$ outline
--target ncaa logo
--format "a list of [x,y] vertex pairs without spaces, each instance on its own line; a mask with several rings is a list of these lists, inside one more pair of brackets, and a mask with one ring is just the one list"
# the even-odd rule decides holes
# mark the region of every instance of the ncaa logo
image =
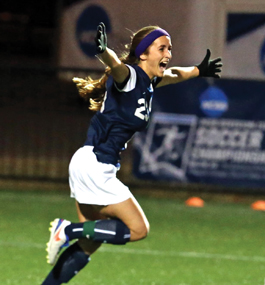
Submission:
[[97,26],[101,22],[105,23],[107,32],[111,32],[110,20],[105,10],[101,6],[95,5],[91,5],[84,9],[77,20],[76,27],[76,37],[78,44],[81,49],[86,55],[90,57],[94,57],[97,53],[96,45],[94,39],[96,35]]
[[201,95],[199,99],[200,101],[200,107],[203,113],[208,116],[211,117],[219,117],[225,112],[228,110],[228,101],[227,97],[223,91],[216,87],[212,86],[208,88],[201,94]]
[[265,75],[265,39],[261,47],[260,54],[260,59],[261,69],[262,69]]

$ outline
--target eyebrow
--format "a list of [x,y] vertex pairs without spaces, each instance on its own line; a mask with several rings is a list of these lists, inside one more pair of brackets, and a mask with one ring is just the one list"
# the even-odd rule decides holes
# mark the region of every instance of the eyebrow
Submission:
[[[163,44],[159,46],[158,47],[158,48],[165,47],[166,47],[168,46],[164,44]],[[169,45],[168,47],[171,48],[172,48],[172,45]]]

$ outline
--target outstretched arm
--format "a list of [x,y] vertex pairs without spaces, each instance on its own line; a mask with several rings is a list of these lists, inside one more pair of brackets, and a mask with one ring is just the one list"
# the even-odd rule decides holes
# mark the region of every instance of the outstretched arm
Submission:
[[127,66],[123,63],[122,63],[118,57],[115,52],[107,47],[107,40],[106,29],[104,23],[100,23],[97,29],[97,34],[95,40],[97,47],[97,49],[100,55],[100,58],[103,62],[105,64],[111,69],[111,75],[112,75],[115,82],[119,83],[123,83],[128,76],[129,74],[129,70]]
[[192,66],[190,67],[172,67],[168,69],[165,71],[162,79],[158,85],[157,86],[157,87],[161,87],[166,85],[178,83],[195,77],[199,76],[199,70],[196,66]]
[[174,67],[167,69],[164,73],[163,79],[161,81],[158,85],[157,87],[160,87],[165,85],[178,83],[192,78],[200,76],[201,77],[209,77],[220,78],[221,66],[222,68],[221,58],[217,58],[213,60],[210,60],[211,53],[209,49],[207,49],[207,52],[205,57],[202,62],[198,65],[190,67]]

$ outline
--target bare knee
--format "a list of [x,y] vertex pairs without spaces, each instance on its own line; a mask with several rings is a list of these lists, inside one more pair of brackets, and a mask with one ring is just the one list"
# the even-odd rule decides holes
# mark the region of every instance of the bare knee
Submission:
[[150,226],[148,221],[144,221],[146,222],[139,223],[130,229],[131,236],[130,241],[135,241],[140,240],[146,238],[150,230]]

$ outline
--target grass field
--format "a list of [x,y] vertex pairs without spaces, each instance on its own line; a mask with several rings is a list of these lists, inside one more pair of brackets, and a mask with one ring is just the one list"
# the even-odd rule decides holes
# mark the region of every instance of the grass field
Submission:
[[[104,245],[92,258],[90,264],[77,275],[69,284],[78,285],[92,284],[109,285],[136,285],[140,284],[149,285],[183,285],[220,284],[243,285],[241,284],[263,285],[265,276],[264,213],[252,210],[248,204],[240,203],[224,203],[213,201],[206,201],[205,208],[192,208],[185,206],[184,201],[180,199],[158,198],[147,197],[136,195],[138,200],[145,211],[151,225],[151,231],[149,237],[142,241],[128,244],[124,246]],[[0,254],[1,258],[0,275],[0,285],[14,284],[25,285],[41,284],[51,268],[46,262],[45,244],[48,239],[48,222],[56,217],[62,217],[76,222],[74,202],[66,192],[6,191],[0,191],[0,211],[1,215],[0,230]]]

